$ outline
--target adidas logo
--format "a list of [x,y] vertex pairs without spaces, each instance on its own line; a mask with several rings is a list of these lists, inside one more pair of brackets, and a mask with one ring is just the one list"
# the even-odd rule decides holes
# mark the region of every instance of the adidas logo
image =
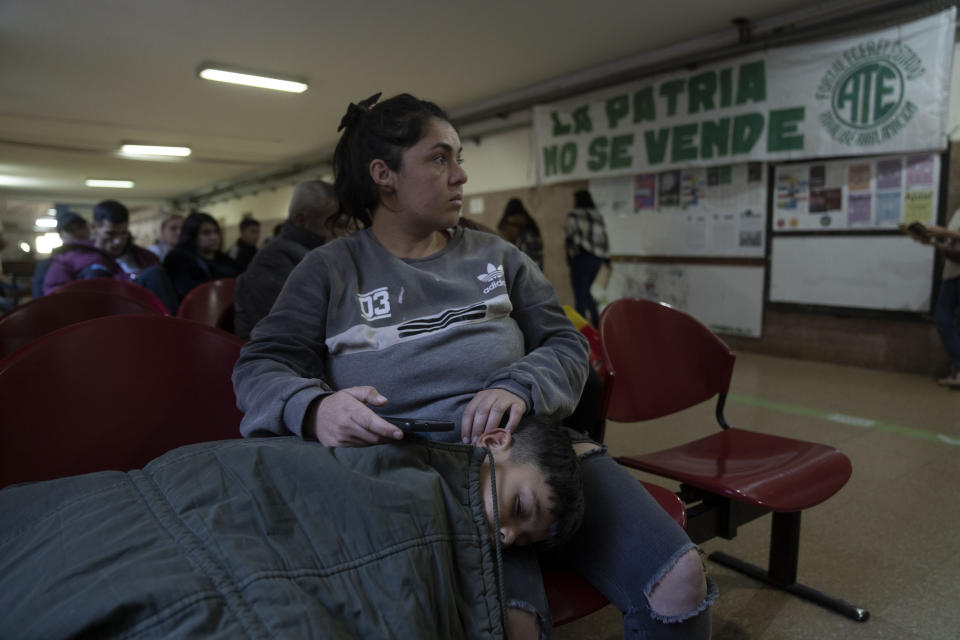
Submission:
[[504,272],[502,265],[496,267],[492,264],[488,262],[486,272],[477,276],[477,280],[491,284],[483,290],[484,294],[488,293],[494,289],[501,286],[505,287]]

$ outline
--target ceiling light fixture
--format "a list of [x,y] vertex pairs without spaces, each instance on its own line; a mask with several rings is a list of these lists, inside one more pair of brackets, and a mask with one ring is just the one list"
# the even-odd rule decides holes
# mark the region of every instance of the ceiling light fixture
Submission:
[[183,146],[142,145],[140,144],[123,144],[121,148],[121,153],[125,155],[140,156],[186,157],[191,155],[192,151],[189,147]]
[[41,228],[53,228],[57,226],[57,221],[55,218],[45,217],[36,219],[35,223],[36,227]]
[[87,179],[84,184],[89,187],[116,188],[134,188],[134,182],[129,180],[119,180],[97,179]]
[[295,93],[302,93],[309,87],[303,82],[266,76],[257,74],[236,71],[210,66],[202,66],[199,71],[199,76],[205,79],[222,82]]

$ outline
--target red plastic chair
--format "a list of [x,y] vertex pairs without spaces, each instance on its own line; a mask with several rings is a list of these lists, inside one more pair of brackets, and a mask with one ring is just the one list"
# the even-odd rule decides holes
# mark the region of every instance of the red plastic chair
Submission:
[[233,334],[234,329],[234,302],[235,278],[222,278],[199,285],[187,293],[180,305],[177,313],[178,317],[197,321],[209,326],[216,327]]
[[681,482],[681,496],[688,505],[688,533],[696,543],[718,536],[732,540],[739,526],[772,511],[769,567],[766,571],[718,551],[710,555],[710,559],[857,620],[866,621],[869,612],[796,583],[801,512],[833,496],[847,481],[853,470],[849,459],[838,450],[820,444],[732,428],[724,421],[723,410],[736,354],[710,330],[688,314],[651,300],[619,299],[608,305],[600,318],[600,333],[605,356],[616,376],[608,409],[608,419],[624,422],[653,420],[718,396],[716,415],[721,429],[718,433],[662,451],[618,458],[620,464]]
[[44,335],[61,328],[75,323],[99,317],[122,314],[132,314],[157,313],[152,307],[145,303],[132,298],[90,291],[70,291],[55,296],[51,295],[33,300],[12,310],[0,318],[0,358],[10,354],[19,348]]
[[138,468],[164,452],[191,443],[240,437],[239,424],[243,415],[237,410],[230,376],[243,342],[231,334],[193,322],[153,314],[105,317],[70,326],[47,335],[0,361],[0,406],[3,412],[0,433],[0,486],[109,469],[124,470]]
[[148,289],[135,283],[106,277],[100,277],[74,281],[67,283],[51,292],[51,294],[59,294],[64,292],[91,291],[119,295],[138,300],[148,305],[162,315],[170,315],[169,311],[158,297]]

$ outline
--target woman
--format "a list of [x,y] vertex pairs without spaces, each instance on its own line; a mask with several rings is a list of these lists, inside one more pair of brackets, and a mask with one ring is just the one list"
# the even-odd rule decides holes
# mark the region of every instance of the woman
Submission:
[[[343,214],[365,228],[313,250],[294,270],[269,315],[256,326],[237,363],[233,376],[245,435],[293,434],[331,446],[363,446],[401,439],[403,435],[381,416],[453,420],[460,428],[451,438],[469,443],[504,423],[512,431],[525,413],[557,422],[573,410],[588,368],[586,342],[570,324],[540,269],[515,247],[495,236],[458,226],[466,175],[461,165],[459,135],[441,109],[404,93],[372,107],[379,95],[350,107],[340,126],[345,130],[334,154],[335,184]],[[593,450],[583,463],[588,515],[596,520],[583,528],[561,554],[594,581],[623,612],[630,637],[666,626],[658,619],[682,618],[704,638],[710,633],[707,588],[694,546],[631,476],[591,443],[578,443],[577,453]],[[504,571],[510,637],[537,637],[538,628],[549,628],[549,614],[535,558],[530,548],[509,550]],[[643,589],[675,597],[652,615]],[[640,554],[633,545],[659,550],[646,554],[649,570],[629,561]],[[697,600],[678,596],[690,583]],[[629,509],[611,526],[622,503]],[[631,533],[609,542],[615,530]]]
[[592,285],[603,263],[609,260],[608,239],[603,218],[597,210],[589,191],[579,189],[574,195],[574,208],[568,215],[564,225],[565,245],[576,309],[579,314],[585,317],[589,314],[590,319],[594,326],[598,326],[599,314],[596,303],[590,291]]
[[521,200],[513,197],[508,203],[497,227],[499,232],[507,241],[512,243],[531,258],[542,270],[543,267],[543,246],[541,234],[537,223],[526,210]]
[[221,251],[221,234],[219,225],[213,217],[204,212],[191,212],[183,222],[178,242],[174,248],[168,252],[164,260],[164,265],[173,283],[178,296],[182,299],[191,290],[200,284],[219,278],[237,277],[238,273],[235,263]]

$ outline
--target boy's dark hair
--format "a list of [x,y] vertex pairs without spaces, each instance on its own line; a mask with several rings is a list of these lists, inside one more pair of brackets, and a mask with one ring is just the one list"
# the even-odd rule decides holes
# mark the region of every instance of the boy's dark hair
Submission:
[[335,176],[334,188],[340,201],[341,212],[335,217],[355,220],[362,227],[369,227],[372,222],[371,214],[380,203],[380,191],[370,175],[369,166],[374,159],[382,159],[391,170],[400,170],[403,151],[413,146],[421,139],[427,122],[432,118],[450,122],[447,114],[435,104],[407,94],[401,94],[374,105],[379,93],[358,104],[351,104],[341,123],[341,128],[345,129],[335,149],[333,161]]
[[543,473],[553,495],[553,501],[548,510],[556,519],[549,529],[547,539],[540,544],[547,548],[553,548],[563,545],[576,533],[582,522],[584,510],[583,483],[579,460],[563,427],[533,418],[523,420],[512,435],[513,439],[511,458],[512,463],[531,463]]
[[124,223],[129,221],[129,212],[126,206],[119,202],[114,200],[105,200],[94,206],[93,213],[93,220],[97,223],[108,221],[113,224],[117,224]]
[[241,232],[249,227],[254,226],[260,226],[260,222],[254,218],[250,217],[242,219],[239,225],[239,228]]

